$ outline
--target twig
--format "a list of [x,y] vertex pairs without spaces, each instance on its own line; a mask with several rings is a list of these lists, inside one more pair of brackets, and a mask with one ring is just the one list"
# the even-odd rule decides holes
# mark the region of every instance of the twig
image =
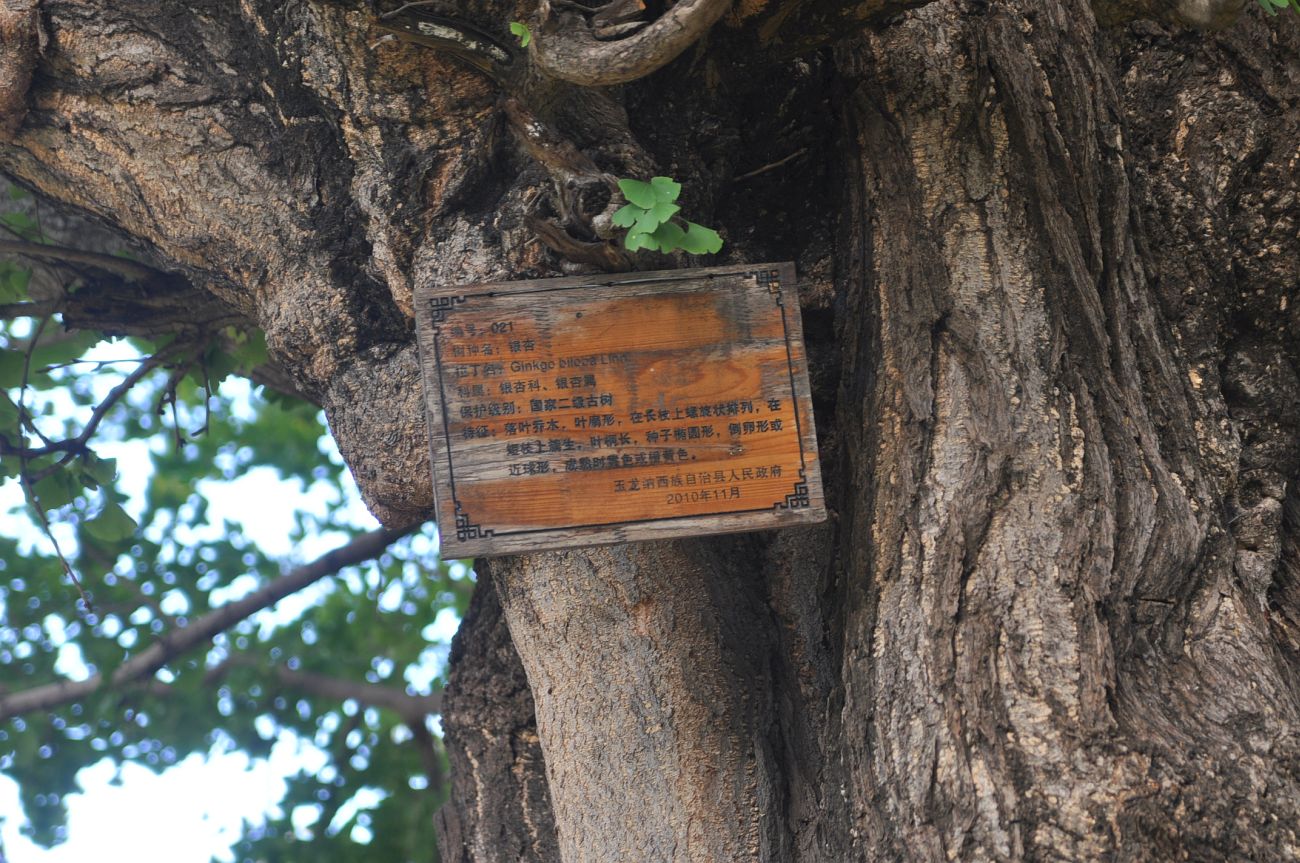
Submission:
[[49,540],[64,571],[76,589],[86,614],[93,614],[94,606],[85,591],[83,585],[64,554],[58,541],[53,532],[47,513],[36,497],[32,480],[24,470],[20,473],[20,481],[26,493],[28,501],[38,517],[45,535]]
[[80,359],[59,363],[52,364],[44,367],[38,371],[46,372],[78,365],[92,365],[100,369],[110,365],[129,363],[142,363],[148,361],[148,357],[134,357],[104,360],[94,360]]
[[163,635],[144,650],[127,660],[108,676],[99,672],[82,681],[64,681],[43,685],[8,695],[0,695],[0,721],[37,710],[47,710],[87,697],[105,685],[120,686],[137,682],[149,677],[175,658],[204,643],[253,614],[345,567],[361,563],[378,555],[390,544],[417,529],[418,524],[401,530],[378,529],[362,535],[345,545],[272,581],[248,596],[212,611],[190,624]]
[[[170,346],[145,360],[110,391],[94,410],[89,421],[77,437],[51,443],[46,446],[31,448],[9,446],[0,440],[0,455],[16,455],[25,460],[33,459],[60,452],[66,453],[65,458],[41,472],[35,479],[39,480],[83,451],[87,443],[111,408],[144,377],[179,351]],[[26,388],[26,380],[24,380],[24,393]],[[23,406],[20,402],[20,411]]]
[[804,147],[779,160],[763,166],[743,174],[733,177],[733,182],[748,179],[762,174],[780,167],[802,155],[807,152],[807,148]]
[[[37,497],[34,487],[38,480],[29,475],[27,468],[29,457],[26,446],[19,451],[20,467],[19,479],[31,508],[36,512],[44,533],[49,540],[62,567],[76,589],[86,614],[93,613],[93,606],[80,580],[64,554],[58,541],[53,532],[47,513]],[[23,373],[18,405],[20,419],[26,412],[26,396],[28,390],[32,356],[43,332],[51,318],[42,318],[26,348],[24,355]],[[6,448],[7,444],[0,437],[0,449]]]
[[394,17],[409,9],[414,8],[435,5],[439,0],[413,0],[413,2],[408,2],[397,8],[380,15],[378,19],[385,20]]
[[[18,453],[18,481],[27,497],[27,501],[36,512],[36,516],[51,546],[55,547],[55,554],[73,584],[87,614],[95,611],[85,590],[65,555],[49,523],[49,515],[36,497],[36,481],[27,471],[27,461],[32,457],[23,452]],[[18,391],[18,419],[27,414],[27,388],[31,375],[31,357],[49,321],[49,317],[42,317],[22,356],[22,389]],[[4,438],[0,438],[0,447],[5,447]]]

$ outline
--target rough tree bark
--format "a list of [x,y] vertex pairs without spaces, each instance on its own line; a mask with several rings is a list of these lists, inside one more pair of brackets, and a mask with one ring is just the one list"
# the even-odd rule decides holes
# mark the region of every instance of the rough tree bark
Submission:
[[[525,556],[489,564],[457,646],[444,718],[456,773],[441,827],[444,860],[1288,860],[1300,857],[1300,207],[1300,27],[1250,10],[1220,35],[1180,29],[1229,21],[1241,4],[943,0],[906,12],[900,2],[737,2],[696,46],[649,77],[607,93],[457,60],[422,45],[387,38],[362,2],[153,3],[142,0],[44,0],[26,117],[0,148],[0,167],[46,198],[94,214],[140,242],[204,294],[265,329],[274,360],[322,407],[371,508],[391,527],[424,517],[432,501],[411,319],[412,286],[556,274],[563,262],[536,239],[539,224],[578,250],[598,246],[597,222],[503,122],[502,97],[517,96],[581,152],[571,176],[649,167],[684,181],[689,212],[724,229],[729,260],[797,260],[832,523],[818,529]],[[532,4],[445,2],[437,9],[500,37]]]

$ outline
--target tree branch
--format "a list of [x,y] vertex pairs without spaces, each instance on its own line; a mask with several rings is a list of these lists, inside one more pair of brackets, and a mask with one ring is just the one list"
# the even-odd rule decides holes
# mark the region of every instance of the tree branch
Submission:
[[84,265],[109,272],[133,281],[146,281],[166,275],[159,271],[124,258],[65,247],[20,241],[0,240],[0,254],[41,259],[60,263]]
[[28,318],[47,317],[61,311],[61,302],[46,299],[45,301],[0,304],[0,320],[9,320],[19,318]]
[[109,676],[98,673],[83,681],[62,681],[37,687],[0,697],[0,721],[37,710],[46,710],[87,697],[103,686],[121,686],[148,678],[170,661],[206,642],[250,615],[274,605],[278,601],[347,566],[358,564],[378,555],[391,543],[415,530],[418,524],[401,530],[379,529],[368,533],[273,581],[246,597],[214,610],[191,624],[167,633],[144,650],[126,661]]
[[360,681],[348,680],[310,672],[293,670],[282,665],[275,668],[276,679],[284,686],[323,698],[344,701],[351,699],[367,706],[390,709],[399,715],[407,725],[422,724],[426,716],[441,712],[442,703],[441,692],[425,696],[411,695],[401,688]]
[[550,0],[543,0],[541,7],[545,22],[542,31],[532,43],[532,55],[539,68],[553,77],[586,86],[609,86],[628,82],[647,76],[672,61],[708,31],[730,8],[732,0],[682,0],[648,26],[635,34],[615,41],[598,41],[579,13],[552,13]]

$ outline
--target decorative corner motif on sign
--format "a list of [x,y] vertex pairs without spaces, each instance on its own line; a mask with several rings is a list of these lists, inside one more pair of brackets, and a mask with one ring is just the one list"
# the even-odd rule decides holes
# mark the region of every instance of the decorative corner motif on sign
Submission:
[[471,522],[469,516],[463,513],[461,505],[458,501],[455,506],[456,535],[458,540],[479,539],[488,538],[493,535],[493,530],[484,528]]
[[432,323],[436,325],[445,321],[447,313],[456,305],[466,301],[466,296],[449,296],[447,297],[434,297],[430,299],[431,319]]
[[[810,494],[807,482],[802,480],[795,484],[793,492],[787,496],[783,502],[779,501],[773,505],[773,509],[793,509],[806,508],[811,506]],[[803,469],[799,473],[803,476]]]

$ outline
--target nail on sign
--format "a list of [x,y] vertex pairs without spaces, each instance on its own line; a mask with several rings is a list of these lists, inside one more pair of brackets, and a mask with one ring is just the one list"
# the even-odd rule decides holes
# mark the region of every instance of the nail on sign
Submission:
[[444,557],[472,557],[629,541],[764,529],[825,520],[823,500],[793,264],[785,263],[469,285],[417,295],[417,327],[427,401],[438,520]]

